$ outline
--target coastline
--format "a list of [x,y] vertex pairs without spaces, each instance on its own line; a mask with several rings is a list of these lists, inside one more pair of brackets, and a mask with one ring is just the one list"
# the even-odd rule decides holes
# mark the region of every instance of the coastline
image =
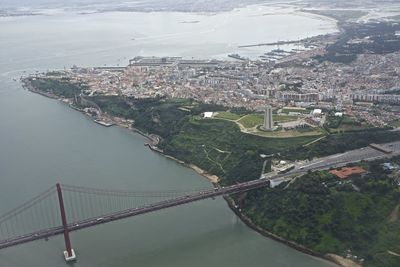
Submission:
[[293,241],[286,239],[268,231],[262,228],[257,225],[248,217],[241,212],[237,207],[233,199],[229,196],[224,196],[224,198],[227,203],[229,207],[241,220],[244,223],[250,228],[256,232],[266,237],[274,240],[284,244],[294,249],[303,253],[320,259],[331,263],[341,267],[362,267],[362,266],[351,260],[332,253],[322,254],[306,247]]
[[196,165],[187,163],[174,157],[164,153],[164,152],[154,146],[148,145],[151,150],[159,154],[160,154],[166,158],[176,162],[177,163],[191,169],[197,173],[198,174],[206,178],[210,181],[213,185],[218,186],[219,178],[218,176],[209,174],[204,170],[197,166]]
[[[150,142],[144,144],[149,147],[149,149],[159,154],[160,154],[168,159],[172,160],[183,166],[191,169],[200,175],[208,179],[213,185],[217,185],[219,181],[219,177],[208,173],[204,170],[197,166],[193,164],[187,163],[165,153],[161,150],[156,147],[159,141],[155,135],[151,134],[147,134],[140,130],[131,126],[125,121],[118,117],[111,116],[107,116],[108,119],[113,122],[113,125],[130,130],[131,132],[136,133],[146,138]],[[36,90],[31,86],[27,85],[29,91],[42,95],[51,99],[55,99],[64,102],[63,99],[51,94],[47,94],[43,92]],[[75,107],[69,104],[69,107],[80,112],[89,117],[93,119],[90,115]]]
[[336,23],[337,29],[339,32],[340,30],[339,23],[341,22],[335,18],[331,16],[324,15],[312,12],[311,13],[311,9],[300,8],[296,10],[296,14],[305,16],[305,17],[318,19],[324,21],[333,22],[331,23]]
[[[362,267],[362,266],[350,260],[335,254],[327,254],[325,255],[312,250],[295,242],[286,239],[267,231],[253,223],[252,220],[238,210],[233,199],[228,196],[223,197],[226,202],[227,202],[228,206],[241,220],[244,223],[251,229],[264,236],[284,244],[298,251],[320,259],[325,260],[342,267]],[[158,140],[151,134],[147,134],[138,129],[135,128],[128,124],[126,120],[118,117],[111,116],[107,114],[107,119],[111,120],[114,124],[116,126],[127,129],[134,133],[141,135],[146,138],[149,142],[144,144],[151,150],[183,166],[191,169],[208,180],[215,186],[219,186],[219,177],[208,173],[199,167],[193,164],[187,163],[174,157],[164,153],[161,149],[157,148]],[[35,89],[32,85],[23,82],[23,87],[29,91],[49,98],[58,100],[66,104],[68,103],[65,98],[59,97],[50,93],[46,93]],[[93,117],[86,113],[84,111],[69,104],[69,107],[76,110],[93,119]]]
[[31,83],[26,82],[25,78],[21,78],[20,81],[22,85],[23,88],[29,91],[40,95],[51,99],[55,99],[61,101],[62,101],[63,98],[57,96],[53,94],[44,92],[36,89],[35,87],[31,85]]

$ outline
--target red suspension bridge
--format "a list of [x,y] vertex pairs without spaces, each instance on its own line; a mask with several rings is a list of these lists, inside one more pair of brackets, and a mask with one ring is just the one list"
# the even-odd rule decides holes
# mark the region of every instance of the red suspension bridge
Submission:
[[63,234],[66,248],[64,254],[66,261],[76,260],[76,256],[71,244],[69,233],[78,230],[155,211],[214,197],[238,193],[262,187],[269,185],[269,180],[265,179],[256,180],[220,188],[186,191],[140,192],[95,189],[91,188],[57,184],[24,204],[0,216],[0,249],[6,248],[33,241]]

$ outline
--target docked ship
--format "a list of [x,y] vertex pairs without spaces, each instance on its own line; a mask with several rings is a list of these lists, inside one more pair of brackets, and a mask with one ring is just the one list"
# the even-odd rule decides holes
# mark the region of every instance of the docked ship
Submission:
[[230,54],[227,56],[238,60],[246,60],[243,56],[242,58],[239,54]]

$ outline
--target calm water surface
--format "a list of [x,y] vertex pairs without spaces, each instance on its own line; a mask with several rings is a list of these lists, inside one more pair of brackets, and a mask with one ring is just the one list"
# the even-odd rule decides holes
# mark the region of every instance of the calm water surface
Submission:
[[[0,18],[0,214],[36,195],[57,182],[74,185],[142,191],[199,188],[210,186],[204,178],[189,170],[146,149],[143,145],[145,139],[126,130],[117,128],[105,128],[94,123],[90,119],[60,103],[25,91],[13,78],[18,78],[25,73],[69,67],[73,65],[90,66],[125,64],[129,58],[138,55],[176,55],[202,57],[222,57],[231,52],[238,52],[234,45],[248,43],[297,38],[336,30],[332,22],[287,13],[273,16],[263,16],[265,8],[253,7],[215,15],[173,13],[112,13],[85,15],[63,14],[47,16]],[[218,266],[324,267],[332,265],[298,252],[281,244],[261,236],[248,228],[236,218],[222,199],[204,201],[162,211],[77,232],[71,234],[73,245],[79,260],[71,265],[76,267],[123,266],[157,267]],[[63,250],[63,238],[57,237],[46,241],[39,241],[0,251],[0,267],[38,266],[49,267],[66,265],[61,254]],[[248,54],[260,52],[248,50]]]

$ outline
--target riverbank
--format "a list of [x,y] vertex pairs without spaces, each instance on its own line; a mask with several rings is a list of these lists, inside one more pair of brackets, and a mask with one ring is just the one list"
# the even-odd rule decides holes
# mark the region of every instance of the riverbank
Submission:
[[127,129],[144,137],[148,139],[149,143],[145,144],[149,149],[169,159],[174,161],[183,166],[189,168],[193,170],[198,174],[206,178],[214,185],[218,185],[219,177],[208,173],[204,170],[197,166],[193,164],[187,163],[176,158],[172,156],[165,154],[163,150],[159,149],[157,146],[161,139],[161,137],[157,135],[153,134],[148,134],[134,127],[130,124],[127,124],[125,120],[121,118],[113,116],[108,116],[108,118],[112,120],[116,126]]
[[46,97],[52,99],[56,99],[61,101],[61,98],[54,94],[47,92],[42,91],[37,89],[33,86],[32,85],[27,79],[21,78],[20,81],[22,85],[23,88],[29,91]]
[[218,176],[209,174],[204,170],[197,166],[193,164],[189,164],[176,158],[166,154],[161,150],[154,146],[148,145],[149,148],[153,151],[159,154],[160,154],[168,159],[175,161],[177,163],[193,170],[198,174],[208,179],[213,185],[218,186],[219,178]]
[[231,210],[250,228],[262,235],[266,237],[282,243],[286,245],[303,253],[328,261],[332,263],[336,266],[347,267],[362,267],[362,266],[349,259],[346,259],[338,255],[334,254],[322,254],[312,250],[295,242],[286,239],[272,233],[258,226],[249,218],[240,211],[232,198],[226,195],[224,198]]
[[344,258],[338,255],[332,254],[331,255],[330,253],[325,255],[326,258],[340,265],[340,266],[347,267],[362,267],[360,264],[356,263],[353,261],[349,259]]

